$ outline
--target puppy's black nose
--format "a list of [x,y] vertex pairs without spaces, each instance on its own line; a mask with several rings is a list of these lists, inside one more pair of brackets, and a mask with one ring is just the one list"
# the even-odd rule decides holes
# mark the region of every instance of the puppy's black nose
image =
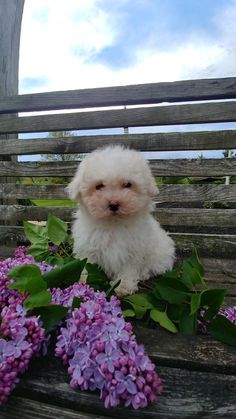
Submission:
[[114,213],[118,211],[119,207],[119,204],[117,203],[113,203],[109,204],[109,208],[113,213],[114,211]]

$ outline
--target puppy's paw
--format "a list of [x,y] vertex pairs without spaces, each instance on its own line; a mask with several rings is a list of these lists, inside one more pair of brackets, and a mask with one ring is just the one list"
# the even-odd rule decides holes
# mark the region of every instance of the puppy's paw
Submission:
[[129,281],[125,280],[121,280],[121,282],[117,288],[115,290],[116,294],[121,297],[124,296],[132,294],[138,291],[138,284],[133,282],[130,283]]

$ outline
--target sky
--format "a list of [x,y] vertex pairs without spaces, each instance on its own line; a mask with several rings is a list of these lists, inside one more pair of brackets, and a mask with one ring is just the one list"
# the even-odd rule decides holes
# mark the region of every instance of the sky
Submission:
[[47,91],[133,84],[201,78],[230,77],[236,75],[236,0],[94,0],[25,0],[21,36],[19,75],[19,90],[20,94]]

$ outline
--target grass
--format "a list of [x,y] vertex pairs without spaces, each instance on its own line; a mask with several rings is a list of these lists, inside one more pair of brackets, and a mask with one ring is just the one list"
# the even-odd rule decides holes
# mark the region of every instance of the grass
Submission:
[[72,201],[68,200],[32,200],[33,203],[38,206],[72,206],[76,206],[76,203]]

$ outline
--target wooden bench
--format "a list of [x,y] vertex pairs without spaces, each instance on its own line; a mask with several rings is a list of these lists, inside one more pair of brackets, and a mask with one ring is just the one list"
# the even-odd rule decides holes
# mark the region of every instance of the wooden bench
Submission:
[[[55,200],[66,199],[65,184],[23,184],[22,178],[72,177],[77,167],[77,161],[18,161],[13,157],[23,155],[54,154],[84,154],[107,144],[123,144],[144,152],[151,160],[151,168],[159,184],[160,193],[157,197],[156,216],[164,227],[169,230],[176,243],[179,257],[188,255],[193,245],[197,247],[201,259],[207,271],[206,277],[212,286],[223,286],[228,288],[227,304],[236,305],[236,183],[225,184],[225,176],[236,176],[236,158],[224,158],[221,150],[236,149],[236,78],[225,78],[102,88],[12,96],[0,98],[0,154],[3,158],[0,162],[0,253],[3,258],[11,254],[14,246],[25,241],[21,220],[44,221],[50,211],[67,221],[71,220],[72,207],[22,205],[23,200]],[[139,418],[231,418],[236,416],[236,350],[205,336],[171,335],[160,330],[147,329],[142,323],[135,323],[135,329],[139,341],[144,344],[148,353],[155,362],[164,383],[164,391],[158,404],[142,411],[132,411],[132,416]],[[8,402],[0,411],[0,418],[32,418],[76,418],[129,417],[131,413],[128,409],[118,408],[106,410],[96,394],[69,389],[67,375],[57,359],[35,360]],[[74,136],[48,138],[48,131],[76,131]],[[218,150],[220,158],[203,158],[199,155],[207,150]],[[27,139],[17,139],[16,134],[30,133]],[[196,151],[196,157],[187,159],[189,151]],[[40,138],[33,138],[33,133],[46,133]],[[182,184],[175,181],[176,176],[182,177]],[[171,157],[157,153],[152,152],[169,152]],[[27,114],[35,111],[44,113],[35,115]]]

